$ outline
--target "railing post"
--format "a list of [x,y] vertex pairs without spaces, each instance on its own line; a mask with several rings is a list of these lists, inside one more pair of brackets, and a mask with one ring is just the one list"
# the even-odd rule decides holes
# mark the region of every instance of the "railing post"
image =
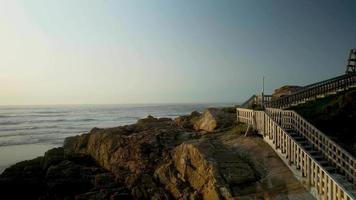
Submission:
[[239,111],[240,110],[236,109],[237,121],[237,125],[239,122]]

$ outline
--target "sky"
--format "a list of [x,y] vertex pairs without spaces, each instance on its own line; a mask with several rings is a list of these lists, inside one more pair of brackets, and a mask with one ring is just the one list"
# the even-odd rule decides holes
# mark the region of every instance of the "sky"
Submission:
[[0,105],[84,104],[179,103],[242,102],[253,94],[262,92],[262,77],[265,76],[266,94],[283,85],[304,85],[343,74],[349,50],[356,47],[356,0],[313,0],[264,0],[213,0],[149,0],[107,0],[103,1],[85,0],[0,0]]

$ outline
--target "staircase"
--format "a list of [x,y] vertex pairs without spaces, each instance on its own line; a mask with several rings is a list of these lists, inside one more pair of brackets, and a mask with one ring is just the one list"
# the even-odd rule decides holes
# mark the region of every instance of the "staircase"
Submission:
[[356,160],[353,156],[332,140],[326,135],[311,124],[305,119],[297,113],[295,111],[267,108],[266,113],[275,121],[284,128],[288,130],[292,130],[294,134],[298,134],[299,136],[304,138],[311,146],[315,150],[321,153],[323,157],[331,163],[336,168],[338,172],[342,173],[348,181],[355,185],[356,185],[356,170],[355,168],[356,164]]
[[356,159],[336,143],[323,133],[294,111],[284,109],[330,95],[356,87],[356,49],[351,49],[346,69],[346,74],[305,86],[300,90],[291,94],[274,99],[269,95],[264,101],[263,110],[259,111],[248,109],[254,105],[262,105],[262,96],[254,95],[237,109],[237,121],[240,123],[245,123],[257,130],[259,134],[263,135],[264,140],[269,144],[299,179],[310,191],[317,199],[323,199],[327,200],[336,199],[344,200],[356,199]]
[[257,130],[259,134],[263,135],[264,140],[273,148],[280,157],[290,168],[300,180],[311,192],[317,199],[356,199],[355,178],[356,172],[355,168],[356,164],[355,158],[344,150],[325,135],[310,124],[295,112],[278,109],[267,109],[264,111],[257,111],[241,108],[237,108],[237,116],[238,122],[250,124]]
[[302,89],[294,93],[275,99],[268,101],[264,104],[266,108],[277,108],[284,109],[304,103],[308,101],[314,100],[318,98],[322,98],[329,95],[339,93],[337,92],[344,91],[356,87],[356,73],[347,73],[347,74],[319,82],[306,86]]
[[252,95],[249,99],[242,104],[241,105],[240,107],[245,108],[250,108],[256,106],[261,106],[262,104],[262,97],[264,100],[264,102],[268,102],[272,99],[272,95],[263,95],[263,98],[262,95]]

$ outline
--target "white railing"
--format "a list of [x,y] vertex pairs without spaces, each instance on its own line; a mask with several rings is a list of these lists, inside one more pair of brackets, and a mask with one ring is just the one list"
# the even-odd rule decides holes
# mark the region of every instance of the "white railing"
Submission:
[[[270,115],[263,111],[256,111],[247,109],[237,108],[237,118],[238,122],[251,124],[263,136],[265,141],[270,144],[275,151],[280,153],[282,159],[287,159],[289,164],[294,166],[298,170],[302,172],[303,179],[305,180],[307,188],[314,187],[317,192],[319,199],[333,199],[344,200],[355,199],[356,193],[353,185],[348,182],[343,180],[338,174],[332,174],[325,169],[323,167],[320,162],[315,159],[308,150],[307,150],[294,139],[286,130],[292,127],[294,123],[299,122],[290,118],[281,118],[279,122],[276,122]],[[284,121],[291,122],[284,125]]]
[[323,157],[329,161],[351,182],[356,186],[356,159],[339,145],[297,113],[295,111],[267,108],[266,113],[272,117],[276,122],[280,124],[283,128],[290,129],[300,134],[308,140],[316,150],[322,153]]
[[263,102],[267,102],[271,101],[272,97],[272,95],[263,95],[263,98],[262,96],[262,95],[254,95],[252,96],[246,101],[242,104],[241,105],[242,108],[250,108],[255,105],[262,105],[262,98],[263,100]]

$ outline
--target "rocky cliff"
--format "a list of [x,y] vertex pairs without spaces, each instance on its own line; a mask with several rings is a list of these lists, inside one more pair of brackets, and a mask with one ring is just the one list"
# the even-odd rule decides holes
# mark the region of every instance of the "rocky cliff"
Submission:
[[[202,114],[195,112],[189,115],[180,117],[174,120],[165,118],[158,119],[151,116],[140,120],[135,124],[124,126],[104,129],[94,128],[88,133],[66,139],[63,148],[52,149],[42,157],[29,161],[19,163],[5,170],[0,177],[0,188],[2,196],[11,199],[21,198],[32,199],[213,199],[224,199],[243,198],[247,199],[285,197],[291,195],[306,193],[287,169],[283,171],[282,176],[268,173],[274,171],[267,166],[271,160],[274,166],[285,167],[269,147],[256,137],[248,138],[243,138],[244,127],[234,125],[234,115],[231,110],[207,109]],[[252,144],[255,153],[250,154]]]

